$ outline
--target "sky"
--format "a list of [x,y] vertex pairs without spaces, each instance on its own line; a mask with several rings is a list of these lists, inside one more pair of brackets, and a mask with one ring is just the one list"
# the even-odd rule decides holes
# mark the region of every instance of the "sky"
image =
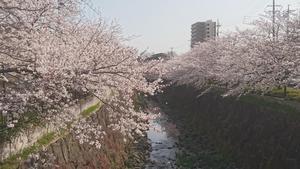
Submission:
[[[92,8],[100,11],[103,18],[108,22],[114,20],[121,26],[122,34],[126,37],[131,37],[131,41],[126,42],[130,45],[137,48],[141,51],[147,50],[149,52],[159,53],[160,52],[168,52],[173,48],[174,51],[179,54],[188,51],[190,48],[191,24],[200,21],[205,21],[211,19],[215,21],[219,19],[221,26],[221,35],[227,32],[234,31],[237,27],[242,28],[246,26],[249,21],[256,18],[265,11],[270,10],[267,6],[272,4],[272,0],[91,0]],[[285,9],[289,3],[294,10],[300,6],[300,0],[276,0],[276,4],[281,5]],[[99,13],[97,14],[92,10],[87,11],[91,17],[96,17]]]

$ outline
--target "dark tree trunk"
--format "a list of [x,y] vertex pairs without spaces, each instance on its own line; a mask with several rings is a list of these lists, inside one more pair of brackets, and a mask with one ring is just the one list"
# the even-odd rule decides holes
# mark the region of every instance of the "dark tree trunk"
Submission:
[[287,96],[287,86],[284,86],[284,93],[283,94],[286,99]]

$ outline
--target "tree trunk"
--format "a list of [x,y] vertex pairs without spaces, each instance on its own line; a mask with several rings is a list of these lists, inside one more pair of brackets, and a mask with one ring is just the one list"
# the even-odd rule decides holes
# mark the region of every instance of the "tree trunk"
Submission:
[[284,98],[288,97],[287,96],[287,86],[284,86],[284,91],[283,95],[284,93]]

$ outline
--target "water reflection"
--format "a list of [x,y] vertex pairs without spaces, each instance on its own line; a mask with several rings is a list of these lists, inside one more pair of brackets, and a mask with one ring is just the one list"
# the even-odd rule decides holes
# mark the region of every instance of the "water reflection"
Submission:
[[152,149],[150,155],[150,162],[147,164],[146,169],[171,169],[176,168],[175,164],[177,147],[176,146],[178,131],[175,125],[169,121],[167,115],[161,112],[160,111],[160,116],[159,116],[154,119],[150,121],[150,128],[148,132],[147,133],[148,138],[151,144]]

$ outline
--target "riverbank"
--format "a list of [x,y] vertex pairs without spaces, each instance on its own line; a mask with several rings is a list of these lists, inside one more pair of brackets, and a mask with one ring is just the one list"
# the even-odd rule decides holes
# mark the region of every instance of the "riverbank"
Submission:
[[165,90],[165,92],[154,98],[166,108],[170,118],[176,122],[181,133],[179,143],[183,150],[181,154],[178,154],[177,162],[181,164],[182,168],[210,168],[224,169],[228,168],[253,169],[298,169],[300,162],[299,146],[300,138],[299,132],[300,120],[300,112],[296,105],[300,104],[288,102],[274,98],[257,96],[253,95],[244,96],[238,99],[233,97],[223,98],[216,92],[209,93],[199,97],[200,92],[188,87],[183,86],[179,87],[171,87]]
[[[17,160],[22,162],[16,163],[16,160],[12,161],[15,165],[0,165],[0,169],[11,169],[16,168],[20,169],[37,168],[41,169],[58,168],[72,169],[76,168],[85,169],[91,168],[108,169],[130,169],[143,168],[147,159],[149,151],[149,145],[146,137],[136,137],[135,141],[128,139],[124,140],[124,136],[117,131],[114,131],[108,128],[109,122],[105,105],[100,110],[88,117],[98,124],[102,126],[104,131],[107,133],[103,138],[102,146],[101,149],[96,149],[95,147],[88,144],[79,144],[77,140],[70,134],[67,134],[49,145],[40,148],[40,151],[32,153],[27,158]],[[42,140],[38,142],[44,142],[48,140]]]

